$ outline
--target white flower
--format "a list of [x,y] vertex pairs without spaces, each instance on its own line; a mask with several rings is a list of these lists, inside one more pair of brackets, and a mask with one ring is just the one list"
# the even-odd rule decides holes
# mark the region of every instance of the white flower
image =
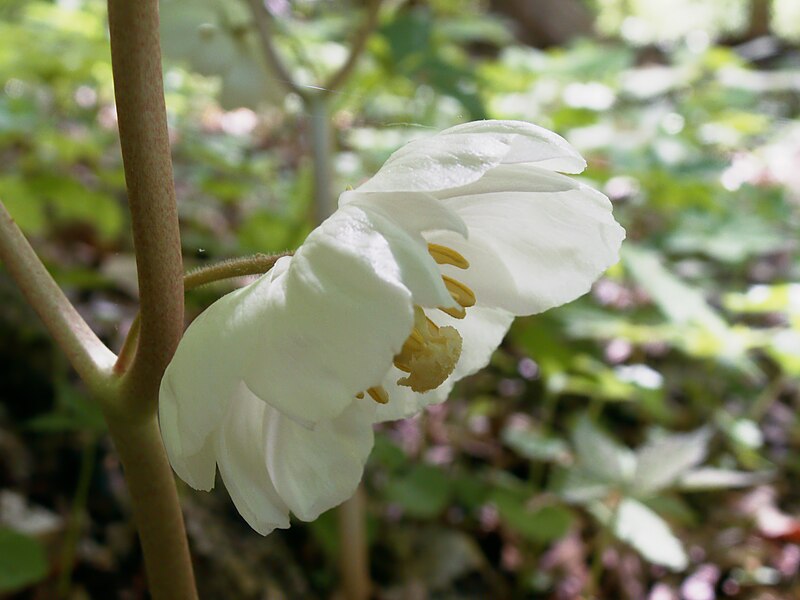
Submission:
[[409,415],[432,403],[444,401],[454,382],[484,367],[516,315],[530,315],[567,302],[585,293],[606,268],[616,262],[624,232],[611,215],[611,205],[605,196],[558,172],[579,173],[586,163],[565,140],[546,130],[523,122],[483,121],[458,126],[410,143],[395,153],[371,180],[341,196],[337,212],[311,233],[292,258],[282,258],[269,274],[215,302],[190,325],[160,386],[160,423],[169,458],[177,474],[195,489],[212,489],[217,466],[239,512],[261,534],[289,525],[289,511],[308,521],[349,497],[357,486],[373,442],[372,423]]

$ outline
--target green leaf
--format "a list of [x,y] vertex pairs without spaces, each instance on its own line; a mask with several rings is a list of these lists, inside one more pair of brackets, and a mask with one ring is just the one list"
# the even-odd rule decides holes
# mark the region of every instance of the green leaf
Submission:
[[736,488],[747,487],[767,482],[775,476],[771,473],[765,472],[752,472],[706,467],[686,472],[679,478],[678,485],[682,491],[697,491]]
[[587,416],[582,416],[573,431],[572,440],[577,453],[577,461],[584,470],[599,479],[611,483],[623,483],[629,480],[635,470],[635,457],[631,450],[618,444],[607,435],[595,426]]
[[724,220],[705,213],[698,214],[694,213],[683,218],[679,227],[668,238],[667,245],[673,252],[703,254],[720,261],[734,264],[739,263],[750,257],[771,253],[786,247],[790,240],[777,228],[750,212],[736,212]]
[[53,411],[33,418],[27,421],[27,426],[32,430],[41,432],[90,431],[102,434],[106,429],[105,421],[98,403],[88,398],[74,387],[64,381],[56,382],[56,406]]
[[675,571],[683,571],[688,565],[688,558],[681,543],[675,536],[665,521],[645,505],[635,500],[625,497],[618,506],[612,520],[611,527],[614,534],[620,540],[629,544],[650,562],[667,567]]
[[615,487],[594,473],[589,472],[580,466],[574,466],[558,471],[551,484],[552,488],[567,502],[571,503],[584,504],[607,497]]
[[646,496],[651,495],[671,485],[684,473],[702,462],[706,456],[711,433],[709,429],[704,428],[688,434],[667,435],[647,443],[636,452],[636,468],[631,485],[632,492],[638,496]]
[[709,305],[701,292],[680,280],[664,266],[654,252],[630,244],[625,247],[623,254],[625,265],[631,275],[648,293],[664,315],[671,321],[677,324],[690,324],[720,332],[727,330],[727,324]]
[[427,465],[415,465],[407,475],[391,480],[386,490],[386,499],[401,506],[409,516],[420,518],[431,518],[442,512],[449,503],[451,496],[451,487],[449,478],[443,471],[435,467]]
[[5,175],[0,177],[0,197],[5,204],[7,209],[22,230],[29,234],[40,234],[45,227],[46,221],[44,205],[25,183],[22,178],[17,175]]
[[4,527],[0,527],[0,593],[12,592],[34,584],[44,579],[48,571],[48,565],[44,548],[36,539]]
[[502,434],[503,442],[523,457],[533,460],[563,463],[569,459],[569,450],[567,444],[560,438],[549,436],[537,431],[524,429],[506,428]]
[[408,458],[403,449],[398,446],[394,443],[384,434],[376,434],[374,447],[369,459],[390,471],[395,471],[407,464]]
[[496,507],[500,517],[507,527],[517,532],[529,540],[536,543],[545,544],[562,537],[566,534],[574,519],[573,513],[568,509],[559,505],[530,506],[530,494],[521,490],[497,490],[490,495],[490,500]]
[[682,281],[664,266],[655,252],[629,244],[623,248],[622,256],[629,273],[650,296],[663,315],[676,327],[671,336],[676,338],[674,343],[693,355],[713,357],[721,362],[733,365],[751,377],[760,377],[762,373],[746,354],[750,347],[758,343],[747,329],[730,327],[720,314],[709,305],[701,291]]

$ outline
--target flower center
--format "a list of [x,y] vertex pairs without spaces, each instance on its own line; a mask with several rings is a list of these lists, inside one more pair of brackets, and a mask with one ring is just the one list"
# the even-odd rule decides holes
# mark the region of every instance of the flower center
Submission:
[[453,371],[461,353],[462,339],[456,329],[450,326],[438,327],[426,315],[421,307],[414,306],[415,323],[411,334],[404,344],[399,354],[394,357],[394,365],[408,375],[399,379],[396,383],[410,388],[416,392],[427,392],[440,386]]
[[[419,393],[426,392],[437,388],[446,380],[453,371],[461,354],[463,341],[457,330],[451,326],[439,327],[425,315],[423,308],[414,304],[414,325],[399,354],[394,357],[394,366],[408,375],[397,380],[397,384],[408,387]],[[443,274],[442,278],[447,289],[459,306],[454,308],[438,308],[455,319],[465,318],[466,309],[476,304],[475,294],[467,285]],[[451,248],[435,244],[428,244],[428,251],[437,264],[447,264],[466,270],[470,265],[463,256]],[[388,394],[382,386],[368,388],[367,392],[373,400],[381,404],[386,404],[389,400]],[[363,398],[365,394],[361,393],[356,397]]]

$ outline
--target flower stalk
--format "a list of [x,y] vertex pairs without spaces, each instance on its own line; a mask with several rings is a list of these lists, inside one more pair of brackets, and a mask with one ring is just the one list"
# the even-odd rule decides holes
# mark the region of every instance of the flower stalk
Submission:
[[32,308],[36,311],[50,334],[83,380],[92,391],[103,386],[108,379],[115,356],[98,338],[67,298],[41,261],[0,200],[0,259]]
[[183,332],[183,268],[162,77],[157,0],[149,0],[133,3],[122,0],[109,0],[108,5],[113,76],[121,145],[130,209],[139,285],[141,320],[141,336],[131,366],[123,381],[127,396],[138,398],[146,412],[155,412],[159,382]]
[[182,256],[163,88],[157,0],[144,0],[134,3],[123,0],[108,0],[112,66],[121,145],[131,217],[140,296],[140,331],[135,353],[115,386],[100,398],[111,436],[123,466],[142,548],[151,594],[155,598],[197,598],[193,569],[173,475],[162,444],[157,417],[158,391],[160,381],[182,335],[184,310]]
[[367,600],[370,596],[370,587],[368,547],[366,513],[366,493],[362,484],[351,498],[343,503],[338,509],[339,527],[340,561],[340,572],[342,579],[341,585],[347,600]]

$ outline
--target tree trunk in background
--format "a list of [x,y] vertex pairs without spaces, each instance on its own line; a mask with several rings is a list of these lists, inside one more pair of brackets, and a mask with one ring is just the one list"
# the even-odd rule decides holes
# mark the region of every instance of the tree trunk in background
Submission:
[[559,46],[576,37],[592,35],[594,16],[580,0],[492,0],[491,4],[493,9],[512,18],[517,26],[516,36],[526,44],[538,47]]
[[745,39],[752,39],[770,34],[771,4],[771,0],[750,0],[749,22],[745,36]]

